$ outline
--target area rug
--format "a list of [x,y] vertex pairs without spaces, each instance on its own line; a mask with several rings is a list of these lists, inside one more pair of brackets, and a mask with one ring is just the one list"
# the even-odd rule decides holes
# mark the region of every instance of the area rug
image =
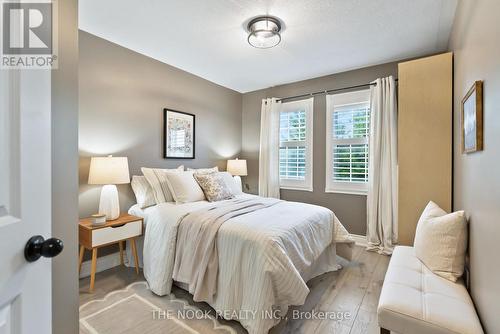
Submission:
[[124,289],[111,292],[102,299],[90,301],[80,307],[80,334],[113,334],[117,333],[138,334],[162,334],[166,333],[179,334],[183,333],[200,334],[236,334],[235,330],[228,326],[221,324],[215,316],[206,310],[190,305],[188,301],[177,297],[172,294],[160,297],[155,295],[149,290],[146,282],[135,282]]

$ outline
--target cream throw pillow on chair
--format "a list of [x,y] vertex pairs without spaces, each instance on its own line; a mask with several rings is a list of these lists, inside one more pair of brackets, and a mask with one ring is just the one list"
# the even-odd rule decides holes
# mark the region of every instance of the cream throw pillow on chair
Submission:
[[467,246],[467,226],[464,211],[459,211],[448,214],[435,203],[431,201],[424,210],[417,224],[414,246],[417,258],[435,274],[454,282],[462,275],[464,271],[466,250]]

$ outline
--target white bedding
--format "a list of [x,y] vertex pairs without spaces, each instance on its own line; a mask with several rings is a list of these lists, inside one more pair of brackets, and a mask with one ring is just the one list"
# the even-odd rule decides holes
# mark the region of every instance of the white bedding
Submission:
[[[269,329],[279,322],[280,318],[262,317],[262,312],[271,312],[279,307],[284,316],[290,305],[302,305],[309,291],[306,281],[325,272],[337,270],[335,247],[335,242],[351,242],[349,235],[332,212],[325,208],[308,204],[283,201],[274,206],[230,219],[220,227],[217,237],[217,244],[219,260],[219,270],[216,294],[211,306],[228,319],[236,319],[251,333],[267,333]],[[201,209],[212,204],[204,201],[176,205],[171,203],[163,203],[140,212],[130,209],[131,214],[138,214],[144,217],[146,225],[143,254],[144,274],[152,291],[159,295],[169,294],[173,283],[172,274],[174,263],[178,223],[181,218],[188,213]],[[257,311],[256,316],[252,316],[247,311]]]

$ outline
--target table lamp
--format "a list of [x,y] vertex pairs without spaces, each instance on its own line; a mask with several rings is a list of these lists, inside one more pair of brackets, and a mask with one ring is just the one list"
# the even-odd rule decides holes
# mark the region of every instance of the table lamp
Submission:
[[227,172],[234,176],[233,177],[237,183],[240,187],[242,189],[241,175],[242,176],[247,176],[247,161],[245,160],[233,159],[235,160],[228,160],[227,163]]
[[111,155],[106,157],[92,157],[91,159],[88,184],[103,185],[100,196],[99,213],[106,215],[106,220],[113,220],[118,218],[120,214],[119,198],[116,184],[125,184],[130,183],[130,178],[129,174],[128,161],[127,157],[112,157]]

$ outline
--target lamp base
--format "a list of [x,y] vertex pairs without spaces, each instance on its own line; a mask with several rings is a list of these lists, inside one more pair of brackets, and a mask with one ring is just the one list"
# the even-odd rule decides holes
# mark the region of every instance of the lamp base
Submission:
[[234,176],[233,177],[238,186],[241,191],[242,189],[242,181],[240,176],[236,175]]
[[99,214],[103,214],[106,215],[106,220],[114,220],[118,218],[120,214],[120,210],[118,193],[116,185],[104,185],[101,191],[100,201],[99,208]]

